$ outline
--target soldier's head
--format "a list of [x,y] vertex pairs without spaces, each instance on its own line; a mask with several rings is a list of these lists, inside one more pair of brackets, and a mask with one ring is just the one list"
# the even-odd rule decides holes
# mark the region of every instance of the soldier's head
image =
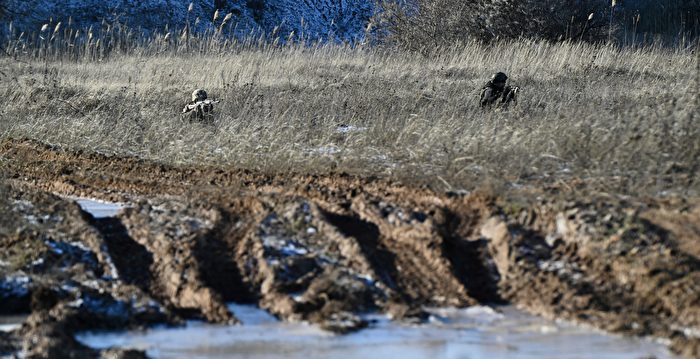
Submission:
[[508,78],[505,73],[501,72],[496,72],[491,78],[491,83],[498,86],[502,87],[505,86],[506,82]]
[[194,102],[203,101],[207,99],[207,94],[205,90],[201,89],[196,89],[192,94],[192,101]]

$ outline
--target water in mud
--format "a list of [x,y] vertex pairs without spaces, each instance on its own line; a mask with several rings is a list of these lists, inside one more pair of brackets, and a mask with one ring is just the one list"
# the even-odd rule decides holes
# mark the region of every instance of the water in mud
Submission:
[[80,341],[94,348],[107,348],[113,346],[142,349],[154,357],[183,357],[216,358],[242,357],[249,358],[356,358],[361,359],[384,358],[471,358],[592,358],[614,359],[651,357],[660,358],[673,358],[664,346],[649,340],[625,338],[562,322],[551,321],[526,314],[510,307],[496,309],[480,306],[463,309],[433,309],[429,324],[414,326],[392,322],[378,315],[369,329],[343,336],[332,335],[308,324],[280,322],[265,312],[250,306],[231,305],[230,309],[244,322],[242,326],[220,326],[191,322],[184,328],[157,328],[142,332],[138,331],[114,333],[83,333],[77,337]]
[[5,332],[9,332],[17,329],[21,327],[22,322],[26,321],[27,315],[0,315],[0,331]]
[[116,215],[125,205],[121,203],[108,202],[87,198],[72,198],[83,210],[91,214],[93,217],[98,218],[112,217]]

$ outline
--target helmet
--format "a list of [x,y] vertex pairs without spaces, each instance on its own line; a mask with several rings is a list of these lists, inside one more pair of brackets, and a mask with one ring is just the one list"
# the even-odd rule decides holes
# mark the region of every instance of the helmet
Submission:
[[501,72],[498,72],[492,76],[491,81],[493,83],[504,83],[506,82],[508,78],[505,73]]
[[201,89],[196,89],[192,94],[192,101],[194,102],[203,101],[207,99],[207,94],[205,90]]

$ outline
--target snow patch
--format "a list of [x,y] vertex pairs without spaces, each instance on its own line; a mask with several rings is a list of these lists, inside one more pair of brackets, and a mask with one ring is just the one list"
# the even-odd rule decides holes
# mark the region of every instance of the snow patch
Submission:
[[344,133],[358,132],[362,132],[367,130],[367,127],[357,127],[359,126],[341,124],[341,125],[337,126],[336,128],[336,132],[339,133]]

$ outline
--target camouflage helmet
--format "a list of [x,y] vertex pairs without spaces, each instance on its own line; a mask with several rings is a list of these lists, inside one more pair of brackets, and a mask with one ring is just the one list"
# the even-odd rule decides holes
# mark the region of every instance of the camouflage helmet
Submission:
[[199,101],[203,101],[207,99],[207,94],[205,90],[201,89],[196,89],[192,94],[192,101],[195,102]]
[[502,72],[497,72],[492,76],[491,81],[493,83],[504,83],[506,82],[508,78],[506,74]]

